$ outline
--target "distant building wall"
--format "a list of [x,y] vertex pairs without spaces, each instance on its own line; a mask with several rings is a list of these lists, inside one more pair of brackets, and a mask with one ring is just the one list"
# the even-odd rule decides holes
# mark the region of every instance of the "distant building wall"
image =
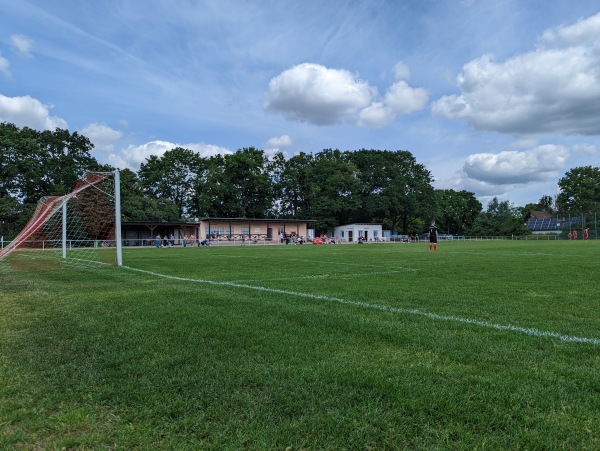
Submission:
[[334,238],[338,238],[343,242],[359,242],[359,237],[363,237],[367,242],[372,241],[381,241],[383,238],[382,224],[362,223],[356,223],[354,224],[343,225],[334,228]]

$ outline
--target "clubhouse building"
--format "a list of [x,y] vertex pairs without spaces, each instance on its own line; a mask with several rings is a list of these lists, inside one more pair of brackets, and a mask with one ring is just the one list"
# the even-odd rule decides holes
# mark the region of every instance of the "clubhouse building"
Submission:
[[165,222],[143,221],[128,221],[122,222],[122,238],[126,246],[144,246],[153,245],[155,237],[173,236],[176,244],[181,244],[185,238],[197,241],[209,239],[212,244],[269,244],[282,243],[285,237],[302,237],[306,239],[312,239],[314,235],[314,220],[279,219],[236,218],[216,218],[206,217],[197,222]]

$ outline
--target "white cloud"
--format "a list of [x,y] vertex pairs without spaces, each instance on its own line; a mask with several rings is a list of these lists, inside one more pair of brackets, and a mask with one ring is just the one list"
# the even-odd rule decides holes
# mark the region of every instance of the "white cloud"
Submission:
[[43,105],[40,101],[29,96],[17,97],[8,97],[0,94],[0,122],[5,122],[12,123],[19,127],[28,127],[38,130],[53,130],[57,128],[67,129],[67,125],[66,121],[59,117],[50,115],[51,105]]
[[544,47],[549,46],[559,48],[563,48],[575,46],[576,47],[598,40],[598,31],[600,28],[600,13],[585,19],[582,19],[570,26],[561,26],[547,30],[543,33],[539,40],[540,46]]
[[32,58],[31,49],[33,42],[33,40],[26,36],[17,34],[10,37],[10,41],[13,48],[18,55],[22,57],[28,58]]
[[10,64],[9,61],[0,54],[0,73],[9,78],[11,77],[11,73],[9,69]]
[[410,70],[408,66],[404,62],[400,61],[394,66],[393,71],[394,69],[394,75],[396,80],[408,80],[410,77]]
[[442,97],[432,105],[432,112],[452,118],[467,118],[478,129],[520,134],[549,133],[600,135],[600,23],[600,14],[569,26],[546,31],[540,39],[541,45],[533,51],[496,64],[492,55],[484,55],[464,65],[457,79],[461,94]]
[[191,150],[197,153],[202,157],[208,157],[220,154],[231,154],[232,152],[226,148],[203,143],[178,144],[165,141],[156,140],[141,145],[135,146],[131,145],[122,151],[122,156],[113,156],[114,161],[120,160],[121,164],[116,166],[123,168],[127,167],[135,171],[139,169],[141,163],[144,163],[146,159],[153,155],[160,157],[166,152],[175,148],[180,147]]
[[376,90],[368,84],[346,70],[330,69],[318,64],[305,63],[290,68],[271,80],[269,84],[269,91],[263,106],[268,110],[282,113],[288,119],[320,125],[328,125],[342,122],[361,109],[369,105],[375,94]]
[[292,145],[292,141],[290,137],[286,134],[285,134],[278,137],[273,137],[269,139],[266,143],[266,147],[269,149],[279,149],[291,146]]
[[402,78],[407,79],[410,75],[410,71],[407,65],[402,62],[398,62],[394,67],[394,72],[395,76],[398,80],[389,87],[382,101],[373,101],[370,106],[360,111],[359,119],[356,124],[360,127],[377,128],[381,128],[389,124],[395,120],[398,114],[408,114],[415,111],[421,110],[426,107],[428,100],[428,92],[422,88],[413,88]]
[[496,185],[521,184],[536,181],[544,181],[550,178],[556,178],[560,170],[564,169],[570,152],[566,147],[558,145],[543,145],[526,151],[503,151],[499,153],[485,153],[473,154],[467,157],[463,169],[466,175],[470,178],[482,182]]
[[346,70],[330,69],[320,65],[306,63],[292,67],[270,81],[268,94],[264,106],[267,110],[281,112],[286,118],[321,125],[327,125],[347,121],[360,127],[379,128],[389,124],[394,120],[397,114],[406,114],[425,108],[428,100],[428,92],[422,88],[412,88],[402,78],[410,77],[410,70],[406,64],[399,62],[394,67],[395,78],[400,80],[391,85],[382,101],[377,100],[377,89],[371,86]]
[[464,172],[460,172],[460,173],[452,177],[436,180],[434,184],[436,189],[452,189],[456,191],[460,191],[464,190],[469,192],[478,193],[478,199],[482,202],[486,199],[490,199],[494,197],[504,197],[508,191],[512,188],[510,185],[501,185],[501,186],[469,178]]
[[88,137],[94,145],[95,149],[102,152],[112,152],[116,144],[122,137],[124,133],[113,129],[104,124],[92,123],[82,129],[81,132],[84,136]]
[[573,152],[589,156],[595,155],[600,153],[600,149],[596,145],[584,143],[582,144],[577,144],[573,146],[572,147]]
[[385,93],[384,101],[395,113],[402,114],[406,114],[423,109],[426,105],[428,100],[428,94],[426,90],[422,88],[411,88],[405,81],[401,80],[391,85],[386,94]]
[[356,124],[361,127],[374,128],[381,128],[390,123],[395,119],[396,115],[392,109],[386,106],[381,102],[374,102],[368,107],[362,110],[359,115],[359,120]]

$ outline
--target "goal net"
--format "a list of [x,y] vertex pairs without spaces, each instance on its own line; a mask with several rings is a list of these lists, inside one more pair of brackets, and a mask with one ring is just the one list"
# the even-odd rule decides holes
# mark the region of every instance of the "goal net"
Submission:
[[44,197],[40,200],[35,211],[21,232],[10,243],[0,250],[0,273],[16,270],[50,269],[70,267],[98,266],[104,264],[121,266],[122,262],[121,241],[119,172],[87,172],[77,183],[73,191],[63,196]]

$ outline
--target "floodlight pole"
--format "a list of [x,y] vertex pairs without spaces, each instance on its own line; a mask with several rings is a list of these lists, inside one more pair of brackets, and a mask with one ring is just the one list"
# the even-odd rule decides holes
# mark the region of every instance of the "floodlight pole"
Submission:
[[115,230],[116,252],[116,263],[118,267],[122,266],[122,251],[121,228],[121,210],[120,187],[120,174],[118,169],[114,171],[115,207]]

